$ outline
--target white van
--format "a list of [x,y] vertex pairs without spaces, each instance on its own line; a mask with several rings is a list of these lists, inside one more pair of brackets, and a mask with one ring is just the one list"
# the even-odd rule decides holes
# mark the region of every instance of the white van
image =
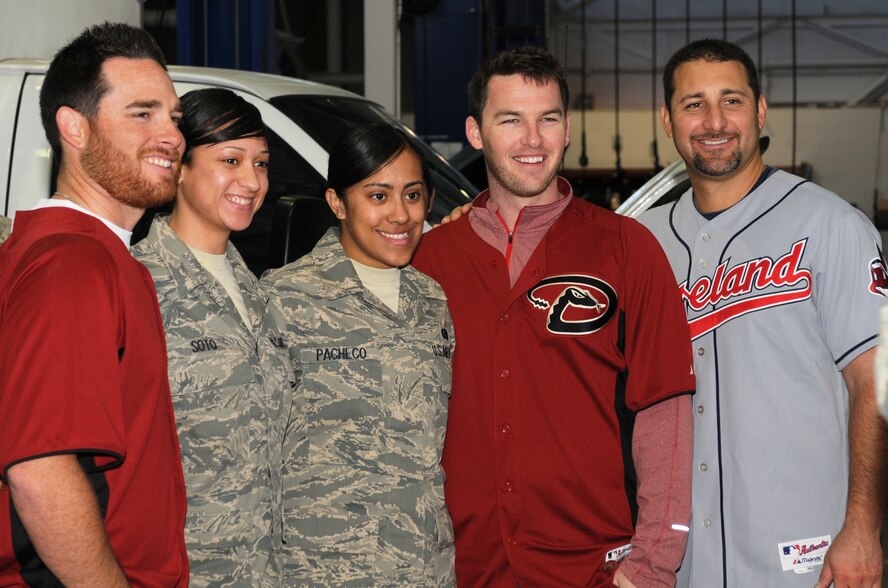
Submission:
[[[428,218],[433,222],[476,195],[476,188],[441,156],[377,104],[351,92],[318,83],[267,74],[210,68],[170,66],[169,72],[179,96],[194,89],[210,87],[228,88],[256,106],[269,130],[270,166],[270,189],[265,203],[248,230],[231,237],[254,272],[259,273],[281,261],[269,261],[269,252],[279,245],[271,240],[276,205],[282,196],[322,197],[329,151],[347,128],[365,122],[385,122],[403,129],[413,138],[430,165],[436,196]],[[41,124],[39,113],[39,92],[49,62],[40,60],[0,60],[0,159],[0,213],[13,218],[16,211],[31,209],[40,198],[48,197],[54,189],[54,161]]]

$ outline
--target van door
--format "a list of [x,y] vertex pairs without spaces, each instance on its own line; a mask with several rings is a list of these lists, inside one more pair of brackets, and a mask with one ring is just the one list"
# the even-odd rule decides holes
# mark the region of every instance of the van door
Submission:
[[51,150],[45,137],[39,113],[39,91],[45,75],[24,73],[20,75],[5,75],[0,78],[0,112],[17,113],[17,116],[0,117],[0,140],[10,145],[9,158],[9,168],[0,180],[4,202],[3,214],[12,218],[16,211],[32,209],[39,199],[49,197],[51,190],[52,161]]

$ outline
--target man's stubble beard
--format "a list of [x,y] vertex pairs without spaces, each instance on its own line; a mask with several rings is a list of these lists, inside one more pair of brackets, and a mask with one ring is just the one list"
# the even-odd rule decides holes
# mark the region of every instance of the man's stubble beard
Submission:
[[507,171],[500,166],[485,153],[484,157],[488,172],[496,182],[510,194],[517,197],[525,198],[538,196],[548,188],[557,176],[558,170],[561,166],[561,161],[560,159],[558,165],[554,166],[552,172],[537,186],[526,186],[525,180],[516,174],[511,173]]
[[[179,173],[179,166],[167,181],[151,181],[145,177],[141,168],[141,152],[135,161],[113,145],[111,141],[107,140],[102,132],[94,131],[87,147],[81,155],[80,163],[86,173],[116,200],[133,208],[146,209],[164,204],[172,200],[176,195]],[[179,156],[177,152],[159,149],[151,152],[168,157],[172,156],[178,160]]]
[[694,168],[701,173],[713,177],[719,177],[729,175],[735,172],[740,166],[742,162],[742,153],[738,146],[731,154],[727,161],[717,160],[712,161],[704,157],[694,150],[692,161]]

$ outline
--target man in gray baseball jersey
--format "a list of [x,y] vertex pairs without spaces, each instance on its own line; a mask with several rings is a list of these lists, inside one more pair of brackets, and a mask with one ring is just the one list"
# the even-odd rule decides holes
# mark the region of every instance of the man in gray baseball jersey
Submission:
[[701,40],[680,49],[667,63],[664,73],[665,101],[661,111],[663,125],[688,167],[692,188],[675,203],[652,210],[640,219],[657,235],[670,260],[685,304],[694,345],[696,380],[692,534],[679,578],[679,586],[784,587],[816,586],[878,587],[881,578],[882,554],[879,539],[886,493],[886,427],[876,408],[872,373],[880,304],[885,300],[874,276],[884,271],[879,234],[865,216],[837,196],[808,181],[765,165],[757,143],[768,110],[751,59],[738,47],[723,41]]

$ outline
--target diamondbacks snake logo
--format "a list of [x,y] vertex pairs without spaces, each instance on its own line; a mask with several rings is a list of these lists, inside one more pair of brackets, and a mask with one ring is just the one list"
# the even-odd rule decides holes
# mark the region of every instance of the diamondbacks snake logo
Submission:
[[617,294],[613,287],[605,281],[595,277],[586,275],[559,275],[545,278],[527,292],[526,297],[535,308],[548,311],[546,325],[548,331],[555,334],[570,335],[582,335],[594,333],[605,326],[617,310]]

